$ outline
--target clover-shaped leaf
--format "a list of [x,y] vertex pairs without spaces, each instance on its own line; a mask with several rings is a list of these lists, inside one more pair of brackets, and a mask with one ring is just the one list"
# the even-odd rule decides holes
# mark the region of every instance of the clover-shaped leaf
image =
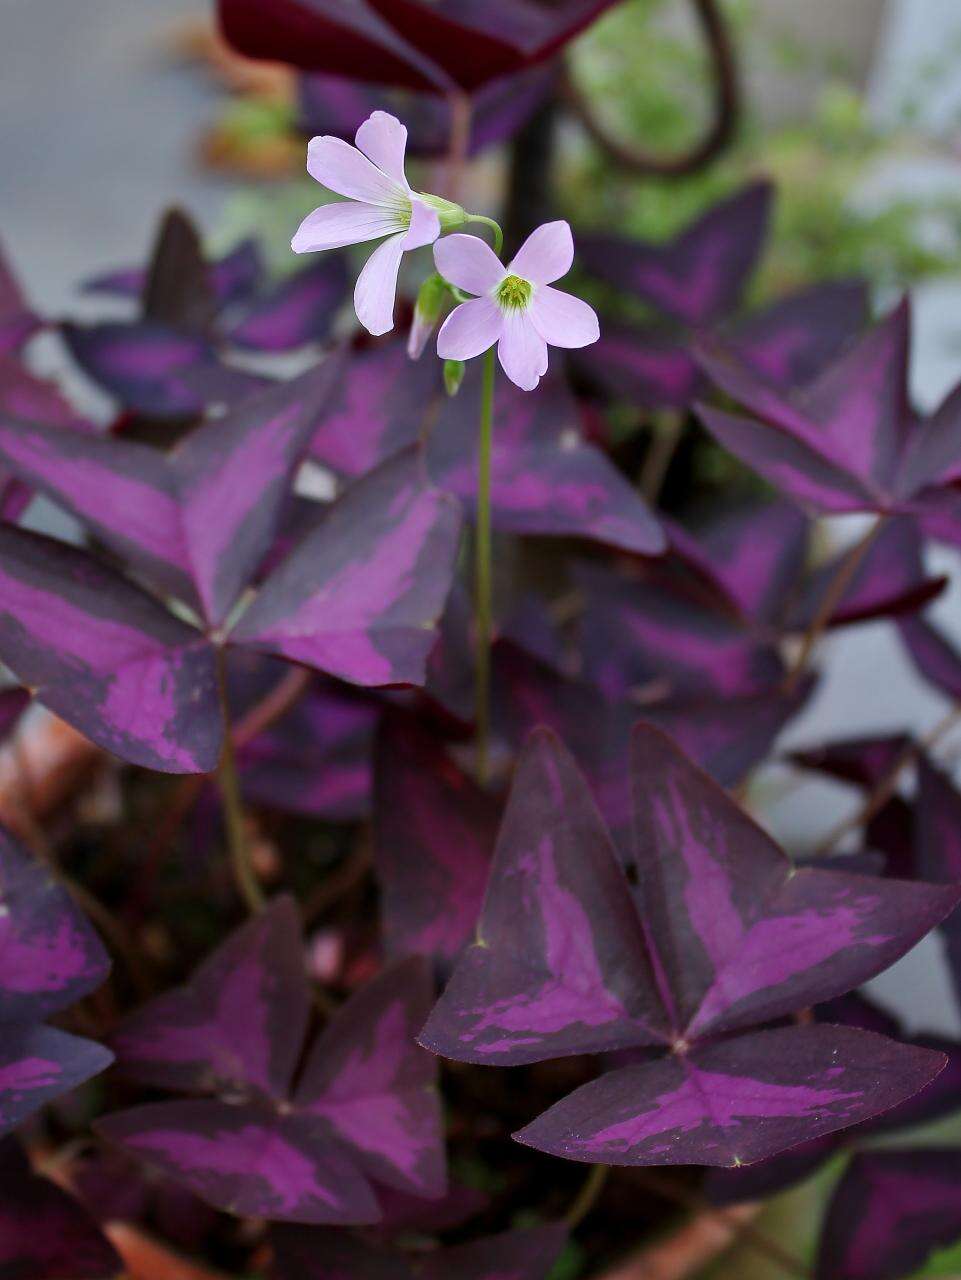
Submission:
[[561,743],[547,730],[535,733],[521,759],[499,840],[476,944],[466,952],[421,1036],[425,1046],[458,1060],[506,1064],[627,1047],[658,1049],[660,1056],[612,1071],[570,1095],[516,1135],[522,1142],[571,1159],[621,1164],[744,1164],[875,1115],[916,1092],[943,1068],[944,1056],[846,1027],[816,1025],[749,1030],[855,987],[897,959],[958,902],[958,889],[795,867],[738,806],[656,729],[638,725],[632,743],[636,889],[631,889],[582,777]]

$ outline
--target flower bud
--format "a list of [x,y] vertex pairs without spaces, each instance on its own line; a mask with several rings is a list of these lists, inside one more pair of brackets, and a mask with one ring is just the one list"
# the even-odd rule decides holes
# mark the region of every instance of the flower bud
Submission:
[[421,356],[429,339],[443,312],[448,296],[448,287],[446,281],[438,273],[434,273],[425,280],[420,289],[416,301],[413,320],[409,336],[407,350],[410,358],[416,360]]
[[440,221],[441,230],[446,232],[462,227],[468,220],[468,214],[460,205],[441,197],[428,193],[418,193],[418,198],[424,203],[436,211]]
[[452,397],[457,394],[463,381],[466,370],[466,362],[459,360],[449,360],[444,361],[443,371],[445,387],[448,395]]

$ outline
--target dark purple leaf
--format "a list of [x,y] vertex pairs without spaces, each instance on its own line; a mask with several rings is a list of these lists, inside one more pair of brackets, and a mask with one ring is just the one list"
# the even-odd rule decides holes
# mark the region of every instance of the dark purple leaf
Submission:
[[278,383],[221,419],[207,424],[188,435],[171,457],[174,475],[184,539],[196,587],[209,622],[220,625],[270,548],[297,468],[322,409],[342,373],[342,360],[332,357],[292,382]]
[[355,994],[322,1031],[311,1048],[292,1101],[301,1117],[322,1121],[350,1153],[364,1173],[383,1184],[426,1197],[440,1197],[446,1190],[442,1116],[436,1085],[436,1064],[414,1041],[430,1007],[434,989],[426,962],[416,957],[393,967]]
[[422,1034],[422,1042],[433,1051],[458,1060],[505,1065],[539,1061],[549,1057],[664,1043],[671,1034],[649,959],[646,941],[607,831],[576,765],[554,734],[539,729],[530,738],[520,758],[498,841],[476,941],[464,954]]
[[240,347],[271,353],[288,351],[309,343],[322,343],[329,338],[332,324],[345,298],[347,286],[347,271],[345,259],[339,254],[326,254],[316,262],[288,277],[268,293],[254,302],[247,310],[243,318],[229,333],[229,340]]
[[670,317],[691,325],[704,325],[722,318],[736,307],[758,259],[769,222],[773,190],[769,183],[759,182],[746,187],[715,206],[674,239],[663,244],[647,244],[617,236],[582,236],[577,244],[580,261],[589,271],[621,290],[648,302]]
[[405,452],[353,486],[331,507],[321,524],[270,577],[231,635],[236,643],[313,666],[351,682],[368,686],[422,683],[426,663],[450,586],[460,535],[460,519],[456,501],[428,484],[419,451]]
[[46,1026],[11,1023],[4,1026],[0,1047],[0,1135],[11,1131],[46,1103],[68,1092],[106,1069],[113,1060],[113,1055],[100,1045]]
[[836,1154],[843,1142],[844,1133],[833,1133],[800,1144],[772,1157],[739,1167],[716,1167],[709,1170],[703,1185],[704,1193],[713,1205],[719,1207],[736,1204],[762,1201],[804,1181]]
[[804,768],[824,773],[843,782],[847,782],[864,789],[872,789],[886,777],[903,755],[910,742],[908,735],[894,734],[884,737],[871,737],[852,739],[829,743],[822,747],[793,752],[790,758]]
[[[498,528],[515,533],[584,537],[640,554],[656,555],[665,549],[666,540],[653,514],[638,494],[601,451],[584,440],[576,402],[560,376],[547,381],[535,398],[504,380],[497,389],[492,459],[492,519]],[[468,509],[473,509],[477,490],[477,428],[480,388],[479,376],[469,377],[457,396],[447,400],[433,429],[428,448],[428,467],[436,483],[460,497]]]
[[373,834],[375,863],[381,890],[383,926],[386,946],[393,955],[423,954],[452,960],[473,935],[484,893],[499,820],[499,806],[456,766],[436,740],[407,719],[387,718],[382,728],[376,751]]
[[210,1100],[152,1103],[105,1117],[95,1124],[99,1132],[178,1181],[209,1203],[232,1214],[295,1222],[348,1224],[377,1222],[380,1211],[370,1188],[345,1151],[330,1141],[324,1123],[304,1115],[286,1115],[256,1104],[231,1105]]
[[714,1166],[746,1165],[818,1136],[855,1124],[892,1106],[927,1083],[941,1067],[941,1055],[899,1044],[868,1032],[822,1025],[768,1030],[701,1047],[650,1063],[620,1068],[575,1091],[514,1136],[537,1149],[572,1160],[625,1165],[699,1164]]
[[830,281],[791,294],[740,319],[727,331],[745,362],[760,375],[781,388],[795,386],[812,380],[864,326],[868,318],[868,289],[862,281]]
[[205,397],[191,385],[186,375],[197,368],[209,365],[214,361],[213,350],[204,338],[188,334],[151,322],[107,322],[85,326],[67,322],[61,327],[64,340],[75,360],[93,381],[119,400],[125,408],[155,420],[190,418],[204,410]]
[[832,1197],[822,1235],[816,1274],[819,1280],[898,1280],[919,1268],[933,1251],[953,1243],[961,1234],[961,1166],[956,1148],[865,1152],[854,1157]]
[[391,342],[353,353],[330,403],[321,418],[311,448],[313,456],[340,475],[357,478],[416,441],[432,412],[439,411],[443,391],[433,362],[426,360],[414,362],[408,358],[404,342]]
[[293,381],[275,384],[225,416],[193,430],[169,457],[145,445],[0,420],[0,456],[17,475],[67,508],[162,591],[172,591],[191,602],[199,598],[209,623],[219,625],[265,556],[274,537],[295,470],[308,443],[317,418],[338,379],[342,362],[332,357]]
[[132,763],[167,772],[209,772],[218,760],[222,735],[212,649],[199,633],[180,622],[131,583],[75,548],[9,526],[0,528],[0,656],[43,703],[100,745]]
[[656,941],[660,969],[671,990],[674,1024],[686,1038],[761,1023],[853,989],[894,962],[942,919],[961,896],[959,889],[795,867],[776,845],[712,780],[693,766],[663,734],[641,725],[635,730],[633,764],[638,905]]
[[2,244],[0,242],[0,356],[16,351],[42,326],[41,320],[29,310],[16,280],[6,260]]
[[703,385],[703,379],[683,335],[663,331],[652,326],[636,326],[610,321],[602,325],[600,338],[588,351],[574,351],[571,357],[580,375],[605,394],[647,409],[683,409],[690,405]]
[[899,633],[918,672],[924,679],[940,690],[953,701],[961,700],[961,660],[954,647],[936,627],[919,617],[897,618]]
[[298,913],[292,898],[282,897],[235,933],[205,961],[185,986],[163,994],[125,1020],[112,1042],[121,1071],[135,1079],[164,1088],[198,1092],[252,1088],[269,1097],[285,1098],[301,1053],[309,1011],[309,994]]
[[39,1021],[77,1001],[104,982],[111,964],[96,933],[49,871],[22,851],[8,834],[0,828],[0,1024]]
[[580,1089],[515,1136],[541,1150],[579,1160],[614,1163],[745,1164],[867,1119],[914,1095],[945,1066],[944,1054],[843,1027],[809,1026],[762,1032],[719,1041],[717,1034],[764,1023],[856,987],[898,958],[959,902],[960,889],[795,867],[735,803],[657,730],[641,724],[634,730],[633,765],[636,889],[627,882],[582,778],[560,742],[547,729],[534,734],[520,761],[496,851],[476,944],[464,954],[422,1034],[424,1045],[458,1060],[510,1064],[586,1052],[657,1046],[668,1056],[623,1067]]
[[625,697],[635,690],[642,696],[647,685],[663,698],[670,695],[732,697],[771,688],[783,677],[784,669],[777,650],[746,627],[740,618],[703,602],[703,594],[685,590],[675,575],[667,573],[630,577],[593,565],[577,565],[574,578],[586,601],[580,624],[582,675],[611,698]]
[[[330,75],[308,75],[301,78],[299,88],[299,107],[304,132],[352,138],[363,121],[375,110],[384,110],[401,118],[409,131],[407,155],[444,157],[449,153],[452,124],[450,99],[427,93],[399,93]],[[469,156],[512,139],[556,85],[556,69],[550,66],[537,67],[490,82],[470,98],[470,122]]]
[[456,87],[471,92],[492,81],[549,59],[612,4],[614,0],[559,0],[551,5],[538,0],[501,0],[481,6],[468,0],[438,8],[416,0],[366,0],[348,5],[336,0],[218,0],[223,34],[239,51],[250,57],[287,62],[306,70],[346,76],[351,79],[445,93]]
[[369,701],[333,684],[315,681],[288,713],[241,748],[239,756],[244,794],[257,802],[286,811],[324,818],[329,821],[353,821],[369,816],[373,780],[372,753],[380,709]]
[[[249,298],[253,293],[263,273],[263,264],[260,250],[254,240],[244,240],[222,258],[206,266],[218,303],[223,307]],[[82,287],[84,292],[118,296],[137,300],[142,297],[147,279],[147,269],[140,267],[127,267],[108,272],[86,281]]]
[[809,523],[796,506],[785,500],[748,505],[715,520],[695,535],[673,522],[667,526],[673,550],[692,571],[704,578],[733,609],[756,622],[774,623],[780,619],[785,601],[801,574],[806,560],[809,537]]
[[0,1275],[5,1280],[107,1280],[122,1273],[123,1263],[94,1220],[80,1204],[51,1181],[32,1172],[29,1163],[15,1140],[9,1138],[0,1143]]
[[[833,627],[875,618],[915,612],[940,594],[948,580],[943,577],[927,577],[922,558],[922,543],[916,522],[904,517],[888,520],[860,563],[847,590],[843,594],[829,620]],[[799,630],[806,630],[816,617],[830,584],[840,572],[841,565],[849,552],[845,551],[811,575],[790,611],[789,623]]]

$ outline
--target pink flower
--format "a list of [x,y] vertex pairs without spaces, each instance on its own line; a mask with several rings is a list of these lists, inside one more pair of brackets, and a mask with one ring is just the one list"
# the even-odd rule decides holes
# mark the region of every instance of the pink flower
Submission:
[[321,251],[387,237],[374,251],[357,280],[354,299],[358,319],[372,334],[380,335],[392,329],[398,273],[403,252],[432,244],[440,234],[443,217],[447,225],[458,225],[464,221],[463,211],[446,201],[413,193],[404,173],[407,130],[393,115],[377,110],[357,129],[355,147],[334,136],[315,136],[308,145],[307,172],[323,186],[349,199],[321,206],[306,217],[290,243],[294,253]]
[[449,283],[478,297],[458,306],[446,320],[438,336],[437,353],[442,359],[469,360],[497,343],[500,362],[507,376],[523,390],[533,390],[548,367],[548,345],[566,348],[581,348],[598,340],[599,328],[596,312],[583,301],[549,286],[570,271],[574,253],[571,229],[565,220],[542,225],[530,235],[507,269],[483,240],[464,234],[451,235],[435,244],[434,255],[438,270]]

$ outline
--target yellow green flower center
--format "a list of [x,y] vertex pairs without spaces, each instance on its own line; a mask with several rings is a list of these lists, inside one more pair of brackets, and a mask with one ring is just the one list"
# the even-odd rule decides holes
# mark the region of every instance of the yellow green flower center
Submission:
[[507,275],[496,290],[496,299],[503,309],[513,311],[523,310],[527,308],[530,302],[533,291],[533,287],[530,282],[516,275]]

